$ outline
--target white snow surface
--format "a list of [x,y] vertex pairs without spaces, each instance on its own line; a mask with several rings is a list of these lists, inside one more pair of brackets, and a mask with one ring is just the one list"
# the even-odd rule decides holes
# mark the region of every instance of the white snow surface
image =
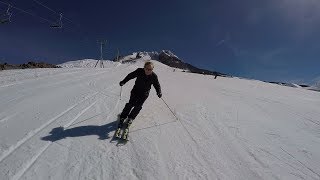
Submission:
[[[148,180],[207,179],[239,180],[264,179],[300,179],[315,180],[320,178],[320,93],[299,88],[286,87],[253,80],[209,76],[174,71],[169,67],[154,60],[155,69],[162,87],[163,99],[158,98],[153,87],[140,113],[134,121],[130,129],[130,141],[125,144],[112,140],[117,123],[117,117],[129,99],[134,80],[130,81],[122,87],[121,100],[119,82],[130,72],[143,65],[144,61],[138,61],[133,64],[121,64],[107,63],[104,68],[74,68],[11,70],[0,72],[0,180],[14,179],[40,180],[81,179],[111,180],[144,179]],[[172,113],[164,102],[172,109]]]

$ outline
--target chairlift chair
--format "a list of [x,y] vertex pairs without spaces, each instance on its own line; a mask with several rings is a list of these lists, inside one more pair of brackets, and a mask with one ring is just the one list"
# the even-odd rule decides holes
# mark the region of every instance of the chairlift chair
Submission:
[[50,27],[53,28],[62,28],[62,18],[63,16],[61,12],[60,14],[60,18],[59,22],[51,25]]
[[9,11],[11,7],[11,5],[9,5],[7,10],[6,13],[0,16],[0,24],[3,24],[11,22],[11,17],[13,13],[9,12]]

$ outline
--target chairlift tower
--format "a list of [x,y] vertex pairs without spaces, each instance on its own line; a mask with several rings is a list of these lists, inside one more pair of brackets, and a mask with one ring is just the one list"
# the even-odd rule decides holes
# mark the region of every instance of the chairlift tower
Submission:
[[100,44],[100,60],[97,61],[96,66],[95,64],[95,68],[99,62],[100,61],[100,67],[103,68],[104,68],[103,61],[103,46],[105,46],[107,42],[107,40],[99,40],[96,42]]

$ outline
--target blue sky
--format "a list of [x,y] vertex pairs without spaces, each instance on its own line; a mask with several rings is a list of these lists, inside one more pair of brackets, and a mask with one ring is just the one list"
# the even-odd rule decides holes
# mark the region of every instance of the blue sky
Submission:
[[[286,81],[311,84],[320,78],[320,33],[320,1],[316,0],[209,0],[195,1],[177,0],[173,1],[165,0],[160,1],[140,0],[109,1],[95,0],[87,1],[37,0],[56,12],[62,12],[67,19],[63,20],[64,28],[59,30],[49,28],[50,24],[39,17],[55,22],[60,16],[31,0],[11,0],[10,3],[14,6],[36,15],[36,17],[21,12],[15,9],[11,9],[13,15],[11,24],[0,25],[0,62],[23,63],[31,60],[58,63],[86,58],[99,58],[99,48],[96,40],[101,39],[108,40],[107,48],[104,52],[106,57],[110,59],[114,57],[118,47],[122,55],[136,51],[158,51],[164,49],[170,49],[183,60],[198,67],[244,77],[270,81]],[[6,5],[0,3],[0,10],[3,14],[7,9]],[[5,3],[9,0],[0,0]]]

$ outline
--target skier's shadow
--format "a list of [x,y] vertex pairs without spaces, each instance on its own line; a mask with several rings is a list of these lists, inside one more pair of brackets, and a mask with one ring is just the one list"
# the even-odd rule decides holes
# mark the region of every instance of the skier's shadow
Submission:
[[57,127],[52,129],[49,135],[41,138],[41,140],[54,142],[68,137],[77,137],[93,135],[97,135],[99,140],[103,140],[111,138],[113,136],[109,136],[109,133],[116,130],[117,124],[117,119],[116,121],[100,126],[91,125],[87,126],[81,126],[68,129],[64,129],[64,127]]

